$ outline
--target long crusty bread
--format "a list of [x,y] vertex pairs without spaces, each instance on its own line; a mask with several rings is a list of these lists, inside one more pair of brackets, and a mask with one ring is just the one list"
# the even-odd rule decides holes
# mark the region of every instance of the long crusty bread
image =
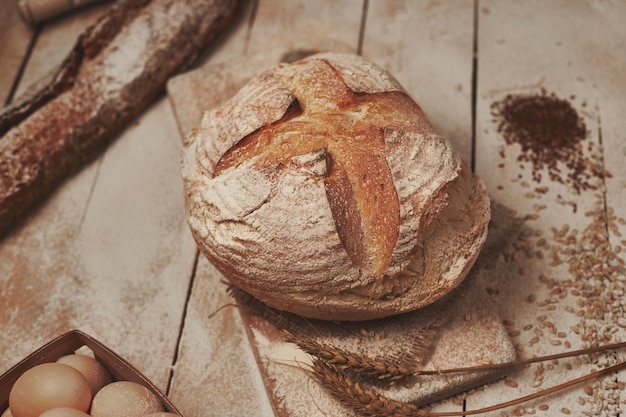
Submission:
[[413,310],[435,301],[460,283],[472,265],[485,240],[490,216],[488,195],[481,180],[474,176],[447,140],[436,134],[422,111],[389,73],[357,56],[326,53],[282,65],[251,80],[230,101],[206,113],[200,126],[191,132],[184,145],[182,168],[190,228],[201,250],[231,282],[270,306],[308,317],[331,320],[366,320]]
[[175,73],[187,68],[235,16],[237,0],[123,0],[114,4],[104,16],[82,34],[68,56],[56,72],[30,95],[12,105],[0,114],[0,235],[15,224],[28,208],[39,201],[61,181],[89,160],[93,159],[116,134],[161,94],[168,78]]

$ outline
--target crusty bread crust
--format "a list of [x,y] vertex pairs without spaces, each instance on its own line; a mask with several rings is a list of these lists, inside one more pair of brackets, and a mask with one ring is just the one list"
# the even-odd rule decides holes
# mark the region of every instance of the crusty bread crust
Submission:
[[226,103],[205,113],[201,125],[192,131],[183,145],[182,168],[189,225],[201,250],[232,283],[272,307],[313,318],[332,320],[367,320],[415,310],[440,298],[461,282],[473,264],[485,240],[490,216],[488,195],[481,180],[473,174],[447,140],[435,133],[423,112],[392,76],[376,65],[352,55],[325,53],[282,65],[251,80],[239,93]]

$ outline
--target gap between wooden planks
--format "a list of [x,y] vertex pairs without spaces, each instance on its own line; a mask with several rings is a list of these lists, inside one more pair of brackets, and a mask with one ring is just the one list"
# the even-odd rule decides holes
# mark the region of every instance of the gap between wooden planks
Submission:
[[[182,199],[171,198],[182,193],[178,172],[179,137],[171,111],[166,101],[161,99],[124,131],[103,156],[70,179],[17,230],[0,243],[1,316],[2,330],[0,367],[4,370],[49,340],[70,329],[76,328],[86,331],[122,355],[162,388],[166,387],[196,250],[185,223]],[[81,32],[98,18],[107,6],[86,9],[50,22],[41,27],[16,90],[17,95],[61,62]]]

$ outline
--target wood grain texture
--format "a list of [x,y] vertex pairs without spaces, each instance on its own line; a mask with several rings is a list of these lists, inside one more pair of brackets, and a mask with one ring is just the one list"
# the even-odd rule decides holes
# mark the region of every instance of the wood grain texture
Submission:
[[[70,179],[16,232],[2,241],[1,252],[2,278],[3,332],[12,345],[3,347],[0,369],[4,370],[40,345],[67,330],[77,328],[87,331],[139,367],[163,390],[167,387],[172,360],[195,255],[195,246],[188,236],[181,201],[172,196],[181,195],[177,158],[180,140],[168,102],[163,101],[147,111],[146,116],[122,134],[108,154]],[[72,25],[53,25],[43,32],[46,39],[58,39],[55,43],[40,42],[35,48],[32,62],[45,64],[27,68],[23,82],[41,77],[63,57],[67,50],[57,45],[72,44],[77,34],[100,14],[89,11],[71,17]]]
[[15,99],[19,98],[36,85],[38,81],[56,69],[62,62],[76,42],[78,37],[107,10],[110,4],[99,4],[85,9],[79,13],[71,13],[57,18],[40,27],[39,32],[19,83],[15,92]]
[[263,51],[270,51],[276,48],[287,49],[292,52],[303,51],[319,51],[320,48],[336,50],[344,45],[351,47],[353,52],[357,52],[362,15],[362,0],[350,0],[338,2],[327,0],[315,2],[302,1],[260,0],[245,52],[253,55]]
[[0,109],[6,104],[9,99],[14,85],[18,80],[19,76],[23,63],[27,56],[30,45],[36,35],[35,29],[27,24],[20,16],[18,7],[16,2],[6,1],[2,3],[2,13],[0,16],[0,39],[4,39],[0,44],[0,60],[2,63],[2,71],[0,71]]
[[446,2],[392,0],[388,1],[369,1],[362,48],[363,57],[372,60],[390,71],[423,109],[438,133],[449,139],[469,163],[472,157],[472,69],[474,24],[473,20],[474,2],[469,0]]
[[[125,133],[102,161],[92,165],[66,183],[55,195],[17,235],[4,240],[2,247],[2,274],[3,332],[13,343],[4,350],[1,368],[5,369],[47,340],[70,329],[82,329],[97,338],[134,364],[164,390],[167,386],[190,276],[195,256],[195,245],[188,235],[181,200],[171,197],[183,193],[177,175],[178,135],[167,102],[162,102],[146,114],[145,120]],[[29,323],[27,332],[23,323]]]
[[[608,90],[624,92],[623,82],[615,78],[615,67],[621,60],[610,58],[618,50],[624,50],[624,30],[613,25],[609,15],[623,15],[623,8],[616,4],[588,2],[508,3],[481,1],[479,10],[477,145],[477,171],[486,181],[494,199],[511,205],[526,222],[522,234],[514,238],[511,253],[499,261],[500,278],[491,283],[493,297],[499,305],[521,356],[528,357],[623,339],[624,331],[617,323],[624,311],[611,300],[623,290],[623,284],[613,280],[624,273],[595,274],[588,269],[586,262],[596,263],[608,271],[619,264],[618,259],[608,260],[618,245],[605,216],[623,192],[613,178],[591,178],[595,188],[578,192],[567,182],[551,181],[544,168],[541,181],[532,178],[533,164],[517,159],[523,151],[517,144],[506,145],[494,122],[490,106],[508,95],[538,94],[542,88],[571,104],[585,123],[588,133],[580,152],[582,157],[592,161],[615,161],[605,149],[621,150],[614,144],[607,149],[607,140],[614,141],[620,123],[614,115],[617,105]],[[467,408],[472,409],[548,387],[614,362],[618,358],[610,355],[587,361],[535,365],[511,377],[515,384],[499,384],[468,398]],[[620,391],[609,387],[624,376],[614,375],[558,395],[510,408],[507,412],[516,413],[533,410],[540,415],[568,412],[574,415],[619,415]],[[615,241],[605,252],[598,250],[607,243],[607,238]],[[604,314],[597,314],[599,305],[608,306]],[[560,162],[560,172],[567,172],[568,167]],[[582,37],[581,27],[588,33]]]
[[[76,225],[74,221],[82,216],[96,170],[88,166],[81,178],[63,184],[57,196],[44,204],[33,217],[30,228],[19,231],[2,241],[2,266],[5,271],[2,275],[3,305],[12,306],[4,310],[3,329],[13,335],[15,343],[5,348],[0,368],[6,370],[15,362],[65,330],[66,324],[61,323],[61,329],[57,328],[58,321],[50,316],[46,319],[46,311],[57,313],[58,305],[56,300],[49,304],[45,297],[50,288],[63,288],[56,281],[57,274],[48,271],[59,269],[56,259],[63,259],[68,250],[61,242],[67,240],[76,233]],[[26,68],[21,85],[30,85],[60,63],[68,51],[64,47],[44,48],[40,50],[36,45],[32,55],[35,62],[39,53],[46,56],[46,65],[35,65],[32,69]],[[78,33],[96,20],[98,14],[87,13],[70,17],[71,24],[48,28],[49,37],[61,37],[61,45],[74,42]],[[23,327],[26,322],[37,323],[37,317],[44,317],[41,324],[33,326],[37,332],[26,331]],[[39,259],[39,262],[31,262],[32,258]]]
[[[218,90],[201,93],[210,99],[196,105],[201,108],[264,65],[311,50],[340,48],[345,52],[358,52],[391,70],[422,105],[436,127],[471,157],[471,45],[474,28],[478,34],[476,146],[476,168],[495,200],[515,209],[521,230],[507,235],[509,240],[485,277],[489,297],[496,303],[521,357],[558,352],[591,344],[590,333],[623,341],[626,322],[621,305],[624,274],[583,280],[573,264],[607,242],[622,260],[626,222],[606,220],[603,201],[617,217],[625,218],[626,181],[624,138],[625,51],[623,18],[626,14],[622,2],[588,0],[562,1],[368,1],[367,19],[362,27],[363,1],[321,2],[262,0],[245,2],[244,16],[201,61],[209,66],[241,59],[242,71],[223,74]],[[208,261],[195,261],[196,251],[182,216],[178,163],[181,137],[169,102],[157,102],[127,130],[103,156],[69,180],[18,231],[0,241],[0,372],[65,330],[77,327],[90,333],[136,365],[165,390],[186,416],[274,415],[238,310],[229,307],[210,317],[217,308],[231,301]],[[505,145],[491,114],[490,104],[508,94],[533,92],[542,87],[571,102],[590,130],[585,143],[594,145],[591,154],[601,154],[604,167],[612,174],[598,190],[575,194],[566,186],[546,181],[534,184],[530,164],[520,167],[519,148]],[[455,410],[478,408],[543,388],[624,358],[600,355],[600,364],[571,360],[535,365],[435,408]],[[488,416],[519,415],[618,415],[618,404],[623,402],[623,373]],[[60,62],[77,35],[105,9],[92,8],[43,24],[16,91],[17,95]],[[6,99],[34,30],[20,22],[13,0],[0,0],[0,98]],[[594,316],[587,294],[599,292],[605,305],[616,307],[603,317]],[[584,213],[599,206],[601,228],[593,229],[596,219]],[[238,376],[230,381],[216,381],[230,367]],[[583,249],[582,235],[591,230],[598,240],[587,240]],[[575,229],[579,246],[566,244]],[[475,28],[472,14],[476,6],[478,14]],[[196,123],[191,116],[184,124],[190,126]],[[264,51],[266,58],[252,59]],[[203,77],[202,67],[194,76]]]
[[179,345],[179,351],[171,386],[169,397],[186,416],[216,416],[232,417],[246,415],[273,416],[273,411],[258,367],[257,358],[250,345],[247,332],[243,324],[240,312],[226,292],[226,286],[221,275],[205,258],[199,258],[192,287],[185,318],[185,322]]

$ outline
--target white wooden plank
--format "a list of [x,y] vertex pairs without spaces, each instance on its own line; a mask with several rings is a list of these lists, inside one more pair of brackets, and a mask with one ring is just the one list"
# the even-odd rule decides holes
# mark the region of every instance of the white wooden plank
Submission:
[[222,275],[204,258],[200,256],[188,307],[184,329],[179,348],[178,360],[175,366],[169,397],[186,416],[220,417],[225,416],[272,416],[273,412],[259,370],[237,307],[232,305],[233,301],[227,294]]
[[90,310],[84,320],[74,319],[78,323],[84,323],[85,331],[99,335],[115,350],[135,364],[162,389],[166,388],[175,351],[196,251],[195,245],[189,233],[184,214],[182,186],[179,174],[180,137],[168,102],[163,98],[116,140],[103,157],[73,248],[72,266]]
[[[623,23],[623,19],[626,14],[626,5],[622,3],[614,3],[611,8],[607,8],[598,13],[603,17],[601,22],[603,30],[591,32],[595,46],[589,45],[587,49],[589,56],[588,64],[601,63],[595,70],[599,72],[594,81],[601,97],[598,107],[598,113],[605,167],[611,175],[606,181],[606,198],[607,206],[613,208],[615,212],[617,231],[611,230],[611,242],[614,248],[624,257],[622,250],[626,249],[626,225],[619,218],[626,219],[626,166],[624,162],[626,158],[626,120],[624,116],[626,109],[626,27]],[[600,3],[597,7],[603,7]]]
[[[0,243],[1,293],[3,309],[2,313],[3,332],[7,337],[1,339],[3,355],[0,359],[0,369],[3,371],[47,341],[57,336],[67,328],[68,317],[64,312],[64,281],[57,278],[66,271],[62,266],[69,255],[68,245],[77,233],[77,221],[83,212],[96,171],[95,166],[90,164],[80,175],[66,181],[52,197],[36,209],[20,228],[4,238]],[[20,94],[60,63],[80,32],[97,18],[97,14],[87,13],[68,17],[68,25],[54,25],[42,30],[16,94]],[[61,42],[62,48],[46,41],[48,36]]]
[[47,75],[58,67],[74,45],[79,35],[104,12],[109,5],[102,4],[89,7],[79,12],[68,14],[53,20],[43,26],[33,47],[32,53],[29,57],[28,64],[25,69],[19,86],[15,93],[17,98],[43,77]]
[[439,133],[448,138],[462,154],[467,161],[471,161],[472,135],[472,65],[473,43],[473,1],[435,2],[400,0],[385,1],[370,1],[368,10],[362,49],[363,56],[381,65],[391,72],[424,110]]
[[162,389],[166,389],[175,349],[195,253],[195,246],[188,233],[182,206],[182,191],[178,172],[179,136],[167,102],[163,100],[117,140],[100,163],[93,164],[65,184],[22,229],[2,243],[2,261],[3,333],[5,334],[1,368],[5,369],[44,342],[72,328],[78,328],[94,336],[137,366]]
[[68,305],[80,304],[80,299],[72,298],[63,287],[72,283],[73,278],[66,274],[67,270],[64,266],[70,256],[70,245],[77,232],[76,219],[80,217],[91,186],[91,181],[95,172],[95,166],[90,166],[79,176],[68,181],[59,188],[58,192],[43,204],[24,226],[9,236],[5,237],[0,245],[0,303],[3,307],[0,311],[0,320],[3,336],[0,340],[2,354],[0,358],[0,372],[4,372],[15,363],[48,341],[75,325],[68,322],[74,314],[67,311]]
[[[598,227],[588,212],[599,209],[603,213],[605,188],[602,179],[592,175],[591,180],[598,188],[577,193],[569,182],[550,181],[545,169],[538,171],[543,175],[540,183],[532,178],[533,164],[517,160],[522,151],[517,145],[506,145],[493,120],[490,106],[508,95],[537,94],[542,87],[559,99],[569,102],[586,124],[588,133],[581,150],[581,157],[590,161],[601,160],[598,109],[603,107],[604,97],[598,89],[603,77],[602,64],[589,58],[590,51],[602,49],[607,39],[614,39],[605,26],[606,15],[619,12],[614,5],[585,2],[507,2],[481,1],[479,14],[477,145],[476,153],[477,171],[485,180],[494,199],[516,210],[527,222],[521,234],[513,237],[509,253],[496,264],[490,292],[499,304],[522,358],[619,340],[624,337],[623,330],[614,324],[615,314],[622,315],[621,309],[598,315],[600,305],[610,305],[613,291],[621,288],[623,284],[603,278],[601,274],[585,275],[585,268],[575,263],[582,259],[593,259],[603,265],[606,261],[591,251],[608,238],[603,223]],[[591,364],[574,360],[532,366],[510,376],[515,381],[492,386],[468,398],[467,409],[475,409],[560,383],[612,362],[613,358],[601,357],[599,363]],[[616,378],[609,377],[589,384],[587,390],[582,387],[508,409],[509,415],[532,412],[542,416],[568,412],[574,415],[594,415],[601,410],[607,415],[618,415],[619,391],[611,388]],[[596,35],[582,36],[581,27],[596,29]],[[561,174],[564,179],[568,168],[560,165]],[[593,235],[595,241],[585,240],[586,235]]]
[[17,2],[10,0],[2,0],[0,3],[0,9],[2,12],[0,15],[0,37],[3,41],[0,44],[0,109],[6,103],[23,61],[26,57],[31,40],[35,33],[34,29],[25,23],[20,17]]
[[344,50],[349,47],[355,54],[357,50],[362,11],[362,0],[349,0],[338,2],[330,0],[325,0],[313,2],[304,0],[293,1],[277,0],[260,0],[247,46],[246,53],[253,55],[276,48],[294,51],[329,50]]
[[[0,369],[4,370],[46,341],[71,328],[78,328],[91,334],[125,357],[163,389],[167,388],[196,251],[185,221],[179,168],[180,136],[168,102],[164,98],[144,114],[115,141],[102,158],[71,178],[20,228],[1,242],[0,249],[3,310],[3,333]],[[91,10],[84,14],[72,16],[67,22],[57,21],[43,31],[25,73],[24,84],[37,79],[59,63],[80,32],[101,13]]]
[[[168,80],[166,87],[183,139],[191,129],[200,123],[203,112],[220,103],[227,95],[222,91],[213,91],[206,89],[204,77],[214,75],[214,70],[209,74],[205,74],[203,68],[207,67],[212,68],[216,65],[231,62],[236,59],[240,61],[244,52],[248,31],[249,23],[252,18],[253,9],[250,1],[247,8],[241,11],[240,19],[234,22],[230,29],[225,33],[220,42],[204,54],[191,69],[181,74],[177,74]],[[214,83],[221,89],[229,89],[227,94],[234,94],[229,78],[238,78],[240,71],[223,74],[224,79]],[[251,71],[251,65],[243,61],[241,72]]]

